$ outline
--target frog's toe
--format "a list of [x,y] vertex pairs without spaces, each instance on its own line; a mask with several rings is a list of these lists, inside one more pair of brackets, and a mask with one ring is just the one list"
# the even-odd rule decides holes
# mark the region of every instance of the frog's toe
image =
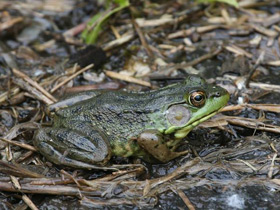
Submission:
[[177,152],[176,151],[177,157],[182,156],[188,154],[189,154],[189,150],[183,150],[185,151]]
[[186,142],[181,141],[179,142],[170,148],[170,149],[172,152],[176,152],[177,149],[187,144]]

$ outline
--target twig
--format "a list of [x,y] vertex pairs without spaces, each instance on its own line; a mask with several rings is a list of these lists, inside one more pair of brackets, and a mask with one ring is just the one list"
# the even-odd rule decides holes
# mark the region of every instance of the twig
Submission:
[[239,110],[244,108],[244,107],[243,103],[242,105],[229,105],[221,109],[219,112],[223,112],[230,111]]
[[[63,37],[64,37],[66,42],[70,41],[69,40],[69,37],[72,37],[76,35],[82,31],[86,28],[87,24],[88,21],[85,21],[85,22],[78,25],[68,30],[63,33]],[[56,42],[56,40],[55,39],[51,39],[41,44],[35,45],[36,50],[41,51],[45,50],[45,49],[50,47],[54,45]]]
[[148,82],[141,80],[135,78],[127,75],[123,75],[116,72],[110,71],[105,71],[105,74],[110,77],[121,80],[137,84],[144,86],[151,87],[151,83],[149,82]]
[[275,166],[275,159],[277,158],[277,154],[276,152],[273,156],[270,167],[268,173],[268,177],[271,178],[272,178],[273,174],[274,164]]
[[35,81],[33,80],[25,74],[14,68],[13,71],[13,72],[16,76],[21,78],[27,82],[38,90],[44,95],[54,102],[55,102],[58,100],[55,98],[49,93],[41,86]]
[[184,202],[186,206],[187,206],[189,210],[195,210],[195,208],[188,198],[182,190],[177,190],[178,194]]
[[19,183],[18,179],[14,176],[10,175],[10,178],[13,185],[16,189],[21,189],[20,183]]
[[22,198],[22,199],[30,208],[30,209],[34,210],[38,210],[38,209],[35,205],[27,195],[23,195]]
[[269,132],[280,133],[280,126],[269,124],[264,123],[256,119],[253,119],[241,117],[237,117],[220,115],[211,120],[211,119],[207,121],[200,124],[200,126],[204,125],[215,124],[215,120],[216,121],[220,122],[220,124],[225,125],[228,123],[231,124],[249,128],[254,129],[265,131]]
[[208,53],[190,62],[186,63],[175,64],[173,69],[170,72],[170,74],[174,71],[178,69],[179,68],[185,68],[196,65],[201,62],[208,59],[213,57],[219,54],[222,50],[223,49],[219,48],[215,50],[210,52],[211,53]]
[[196,31],[196,28],[194,27],[190,27],[192,28],[182,30],[172,33],[167,36],[168,39],[172,39],[180,37],[186,37],[192,34]]
[[254,171],[257,172],[258,170],[251,164],[246,161],[240,159],[236,159],[239,161],[243,163],[249,167]]
[[272,112],[280,113],[280,104],[241,104],[237,105],[230,105],[223,108],[220,112],[231,111],[243,109],[248,107],[249,108],[255,109],[258,110],[262,110]]
[[235,45],[231,44],[230,46],[226,46],[225,49],[238,55],[244,55],[249,58],[252,58],[253,56],[252,54],[239,47]]
[[148,55],[151,57],[153,57],[154,56],[151,49],[150,48],[141,29],[133,17],[132,18],[131,20],[136,32],[137,32],[138,35],[142,44],[146,50]]
[[12,88],[11,90],[4,92],[0,95],[0,104],[4,102],[10,98],[11,97],[19,93],[20,92],[20,88],[16,87]]
[[[81,201],[80,201],[82,205],[86,206],[90,206],[91,208],[96,209],[102,207],[104,208],[106,206],[108,209],[108,206],[117,206],[128,205],[139,206],[144,209],[148,208],[149,209],[153,207],[154,207],[157,202],[157,199],[152,199],[155,201],[149,202],[148,202],[139,198],[138,199],[132,198],[132,199],[128,197],[129,198],[118,198],[102,199],[98,199],[83,197]],[[114,209],[113,207],[112,209]]]
[[[265,90],[276,92],[280,92],[280,85],[268,84],[264,83],[250,82],[249,85],[250,88],[259,88]],[[231,75],[227,75],[223,77],[217,77],[216,80],[219,81],[224,81],[237,80],[239,77]]]
[[7,162],[0,160],[0,169],[1,173],[5,173],[11,175],[13,175],[19,177],[29,177],[38,178],[42,178],[45,177],[41,174],[37,174],[39,173],[34,172],[22,167],[20,164],[11,164]]
[[130,32],[126,34],[121,36],[121,38],[117,39],[105,44],[103,47],[104,52],[105,51],[108,51],[123,44],[132,40],[135,36],[136,35],[132,32]]
[[16,17],[18,18],[14,18],[9,20],[5,22],[0,24],[0,32],[2,32],[4,30],[9,28],[18,23],[22,22],[24,20],[23,17]]
[[[62,185],[47,185],[49,186],[43,185],[35,185],[25,184],[21,184],[21,188],[20,192],[27,193],[42,194],[61,195],[70,195],[74,196],[79,195],[79,189],[78,187],[74,187]],[[14,187],[11,183],[3,182],[0,181],[0,190],[3,191],[15,192],[19,192],[19,190]],[[101,195],[100,191],[96,190],[97,191],[83,191],[81,192],[85,195],[97,196],[101,196]],[[86,190],[90,190],[85,188],[84,188]]]
[[250,24],[252,25],[250,26],[258,32],[270,37],[275,37],[279,34],[275,31],[270,29],[268,29],[259,25],[254,24]]
[[62,86],[77,76],[82,73],[86,71],[94,66],[94,64],[91,64],[87,66],[75,73],[60,83],[53,88],[50,92],[52,93],[54,92]]
[[36,153],[37,149],[36,151],[35,147],[29,145],[24,143],[14,141],[3,138],[0,138],[0,140],[1,140],[10,144],[21,147],[22,148],[32,151],[35,151]]
[[110,29],[111,29],[113,33],[116,38],[116,39],[120,39],[121,37],[121,36],[116,28],[112,25],[110,25]]
[[255,71],[260,64],[263,60],[264,59],[265,51],[262,51],[259,56],[254,66],[253,67],[250,71],[247,78],[246,79],[245,84],[247,88],[249,85],[250,80]]
[[280,60],[275,60],[277,61],[272,61],[266,62],[267,65],[276,66],[278,66],[279,68],[280,64]]
[[53,103],[54,101],[50,99],[43,94],[32,86],[30,85],[24,80],[20,78],[13,78],[13,82],[23,89],[27,91],[28,92],[30,92],[33,96],[39,100],[43,101],[45,104],[49,105]]
[[208,26],[192,27],[191,28],[182,30],[169,34],[167,38],[170,39],[178,38],[181,37],[185,37],[189,36],[195,32],[201,34],[217,29],[222,28],[227,29],[227,27],[223,25],[206,25]]

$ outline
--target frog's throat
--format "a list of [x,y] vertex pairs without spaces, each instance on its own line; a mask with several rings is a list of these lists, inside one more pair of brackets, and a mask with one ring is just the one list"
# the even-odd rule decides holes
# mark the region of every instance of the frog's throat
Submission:
[[[195,127],[201,123],[205,121],[215,115],[220,111],[218,110],[219,111],[215,111],[206,116],[199,119],[195,121],[189,125],[186,126],[182,128],[177,130],[174,134],[175,138],[179,139],[183,138],[188,135],[189,132]],[[176,127],[173,127],[173,126],[164,132],[169,133],[170,130],[176,130]]]

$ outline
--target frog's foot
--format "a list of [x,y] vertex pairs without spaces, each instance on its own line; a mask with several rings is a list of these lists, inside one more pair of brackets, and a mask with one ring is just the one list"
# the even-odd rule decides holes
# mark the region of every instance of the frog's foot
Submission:
[[155,158],[160,161],[163,162],[167,162],[182,155],[184,155],[188,153],[188,151],[177,152],[170,150],[162,136],[162,134],[155,130],[149,130],[144,132],[138,137],[137,141],[139,145]]
[[177,154],[177,157],[185,155],[189,153],[189,150],[186,150],[178,152],[173,152]]
[[[48,159],[53,162],[57,164],[61,164],[66,165],[71,167],[82,168],[100,168],[99,165],[103,165],[107,163],[111,156],[111,151],[107,144],[103,141],[102,134],[95,130],[91,130],[91,135],[86,135],[78,131],[66,129],[67,128],[43,128],[36,132],[34,140],[34,144],[37,149]],[[93,166],[98,164],[99,166]]]
[[186,142],[181,141],[171,147],[170,150],[174,152],[180,147],[186,144]]

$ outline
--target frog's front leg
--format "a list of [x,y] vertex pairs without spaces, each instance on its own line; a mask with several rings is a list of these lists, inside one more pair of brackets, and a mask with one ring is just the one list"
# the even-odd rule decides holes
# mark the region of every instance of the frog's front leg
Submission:
[[[163,135],[158,131],[156,130],[147,130],[140,134],[140,135],[137,139],[138,144],[145,150],[155,158],[158,160],[162,162],[167,162],[175,158],[188,153],[188,151],[176,152],[169,148],[168,145],[168,140],[164,139]],[[175,140],[176,142],[178,141],[179,143],[179,140]]]
[[43,128],[36,132],[34,139],[34,144],[37,149],[48,159],[53,162],[57,164],[61,164],[66,165],[71,167],[82,168],[96,168],[91,165],[102,165],[106,164],[111,157],[111,150],[106,136],[104,133],[88,124],[83,122],[72,122],[70,128]]

